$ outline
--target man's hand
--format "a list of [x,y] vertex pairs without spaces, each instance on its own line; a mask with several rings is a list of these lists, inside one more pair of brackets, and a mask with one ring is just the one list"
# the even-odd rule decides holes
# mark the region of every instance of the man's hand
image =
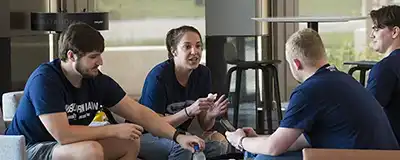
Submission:
[[193,135],[187,135],[179,134],[176,139],[178,143],[179,143],[182,148],[189,150],[193,153],[195,152],[194,147],[194,145],[198,144],[201,151],[202,150],[205,148],[205,144],[204,140],[198,137]]
[[246,133],[241,129],[238,129],[234,132],[225,132],[226,137],[227,139],[231,144],[233,146],[237,149],[241,149],[238,146],[240,142],[240,140],[242,137],[246,137]]
[[199,114],[203,111],[207,111],[210,107],[211,106],[213,105],[213,101],[212,101],[208,98],[199,98],[199,99],[195,101],[192,105],[187,108],[189,116],[195,116]]
[[[229,107],[227,107],[229,103],[227,97],[226,99],[225,95],[222,95],[209,109],[207,113],[207,115],[213,118],[215,118],[226,113],[228,108]],[[216,99],[214,98],[214,99],[211,97],[208,98],[214,101]]]
[[111,125],[113,128],[112,127],[112,132],[113,132],[116,138],[131,140],[135,140],[139,138],[142,134],[143,130],[143,127],[140,126],[135,124],[129,123],[123,123],[119,124]]
[[249,127],[245,127],[243,128],[242,128],[246,135],[246,137],[258,137],[259,135],[255,132],[253,128]]

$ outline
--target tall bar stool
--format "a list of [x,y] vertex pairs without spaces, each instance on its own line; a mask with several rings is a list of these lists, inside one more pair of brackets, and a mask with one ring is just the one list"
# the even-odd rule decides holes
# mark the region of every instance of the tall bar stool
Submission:
[[235,88],[234,94],[232,98],[233,114],[233,123],[234,127],[238,127],[239,113],[240,92],[241,78],[242,72],[249,69],[258,70],[262,70],[263,80],[263,87],[264,95],[262,105],[256,103],[256,132],[262,134],[264,133],[265,129],[264,130],[265,113],[266,111],[266,117],[268,128],[268,134],[273,134],[272,121],[273,100],[275,97],[277,115],[279,121],[282,120],[282,115],[280,95],[279,89],[278,72],[276,66],[282,62],[279,60],[255,61],[246,61],[237,59],[237,52],[235,46],[231,43],[228,42],[224,45],[225,57],[227,63],[233,65],[227,72],[226,91],[226,95],[229,95],[230,89],[230,84],[232,76],[232,73],[236,71],[236,75]]
[[364,61],[345,62],[344,61],[344,65],[353,65],[353,67],[349,69],[348,74],[353,76],[353,73],[358,70],[360,71],[359,80],[362,85],[365,86],[366,74],[366,72],[372,68],[377,62],[375,61],[368,61],[362,60]]

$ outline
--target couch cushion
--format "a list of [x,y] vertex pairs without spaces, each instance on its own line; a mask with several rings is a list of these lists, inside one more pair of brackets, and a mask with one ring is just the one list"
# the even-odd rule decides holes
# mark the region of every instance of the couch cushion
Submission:
[[0,159],[15,160],[26,160],[27,158],[25,143],[25,139],[24,136],[20,135],[12,135],[14,136],[9,135],[5,136],[6,135],[0,135]]
[[19,103],[21,96],[22,98],[23,92],[24,91],[14,91],[16,92],[12,92],[4,93],[2,96],[3,116],[3,118],[5,122],[9,122],[12,121],[13,118]]

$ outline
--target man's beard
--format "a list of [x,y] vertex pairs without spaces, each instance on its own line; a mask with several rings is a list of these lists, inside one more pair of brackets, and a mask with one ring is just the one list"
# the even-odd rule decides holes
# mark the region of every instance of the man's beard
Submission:
[[79,74],[80,73],[82,76],[82,78],[93,78],[97,76],[97,74],[95,75],[90,74],[89,70],[85,70],[84,67],[83,68],[80,61],[78,61],[75,66],[75,68]]

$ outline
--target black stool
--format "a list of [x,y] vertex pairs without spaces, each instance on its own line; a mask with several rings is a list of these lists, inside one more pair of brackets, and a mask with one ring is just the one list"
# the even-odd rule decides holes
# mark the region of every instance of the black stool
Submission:
[[[227,61],[228,64],[235,65],[229,69],[227,73],[227,81],[226,83],[227,87],[226,92],[228,96],[229,92],[232,73],[236,71],[235,91],[232,100],[232,105],[234,109],[233,120],[233,124],[237,129],[239,112],[240,93],[241,75],[243,71],[250,69],[258,70],[262,70],[263,80],[263,90],[265,91],[263,105],[264,107],[259,110],[256,103],[256,110],[257,108],[256,117],[257,121],[256,130],[258,133],[263,134],[265,130],[264,129],[264,116],[266,110],[267,116],[268,134],[273,134],[272,123],[273,96],[276,102],[276,108],[278,116],[279,121],[282,120],[282,115],[280,95],[279,88],[278,73],[276,66],[274,66],[282,62],[280,60],[258,61],[247,61],[236,60],[232,61]],[[273,95],[269,92],[272,90],[270,83],[273,80]]]
[[365,82],[366,72],[372,68],[377,62],[375,61],[357,61],[353,62],[344,62],[344,65],[355,65],[355,66],[349,69],[348,74],[353,75],[354,72],[358,70],[360,71],[360,75],[359,80],[362,85],[365,86]]

